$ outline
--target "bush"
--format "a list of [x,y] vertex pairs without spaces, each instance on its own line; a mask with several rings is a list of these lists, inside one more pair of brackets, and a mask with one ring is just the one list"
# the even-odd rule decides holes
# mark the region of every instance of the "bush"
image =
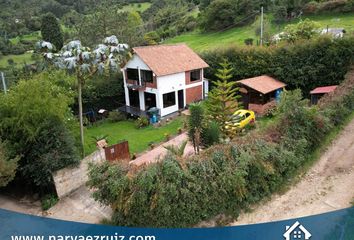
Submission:
[[248,38],[244,40],[245,45],[253,45],[253,43],[254,39],[252,38]]
[[58,197],[52,194],[48,194],[50,195],[45,195],[41,200],[41,202],[42,210],[45,211],[49,209],[55,205],[59,200],[60,199],[56,198]]
[[206,127],[203,128],[201,136],[202,140],[202,144],[207,147],[209,147],[220,142],[221,135],[220,128],[217,122],[212,121],[208,123]]
[[126,116],[125,114],[118,111],[111,111],[110,113],[109,111],[108,120],[111,122],[117,122],[126,120]]
[[148,118],[144,117],[139,117],[135,122],[136,129],[137,128],[143,128],[149,126],[150,123]]
[[9,152],[7,149],[8,145],[7,147],[0,139],[0,188],[5,186],[14,179],[18,165],[18,161],[19,159],[18,157],[12,158],[9,156]]

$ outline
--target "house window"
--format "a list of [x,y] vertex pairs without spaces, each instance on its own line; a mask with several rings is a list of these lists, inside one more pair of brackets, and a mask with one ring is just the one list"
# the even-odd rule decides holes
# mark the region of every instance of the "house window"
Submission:
[[144,70],[139,71],[141,72],[141,77],[142,81],[146,82],[153,83],[153,75],[152,71]]
[[136,69],[128,68],[127,71],[127,79],[132,80],[139,80],[139,76],[138,69]]
[[176,101],[175,92],[171,92],[169,93],[163,94],[163,107],[165,108],[176,105]]
[[201,71],[200,69],[198,70],[194,70],[190,72],[190,76],[191,82],[200,80],[201,78]]

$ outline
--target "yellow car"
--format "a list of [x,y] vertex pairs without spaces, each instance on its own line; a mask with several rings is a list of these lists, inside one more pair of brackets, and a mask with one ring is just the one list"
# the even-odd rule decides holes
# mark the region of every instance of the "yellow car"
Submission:
[[253,124],[255,121],[255,114],[253,111],[247,110],[237,110],[232,116],[232,120],[228,122],[226,122],[226,124],[225,128],[228,129],[235,129],[233,130],[241,129],[248,125],[249,124]]

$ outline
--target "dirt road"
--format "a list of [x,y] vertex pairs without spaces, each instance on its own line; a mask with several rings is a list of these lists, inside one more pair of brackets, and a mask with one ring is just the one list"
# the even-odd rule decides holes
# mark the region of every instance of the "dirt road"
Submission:
[[250,213],[241,214],[237,221],[234,222],[230,225],[238,225],[256,223],[267,222],[300,217],[317,214],[325,212],[337,210],[351,206],[354,199],[354,120],[352,120],[327,150],[323,153],[321,157],[309,171],[302,177],[298,183],[293,186],[285,193],[281,195],[275,195],[267,202],[260,204]]

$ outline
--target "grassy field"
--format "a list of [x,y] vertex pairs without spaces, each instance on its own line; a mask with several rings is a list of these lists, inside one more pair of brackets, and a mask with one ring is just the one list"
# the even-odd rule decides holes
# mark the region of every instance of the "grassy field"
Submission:
[[123,11],[128,11],[126,12],[135,11],[144,12],[146,10],[151,6],[151,3],[146,2],[144,3],[132,3],[125,6],[120,10]]
[[96,150],[95,142],[94,137],[102,137],[108,134],[107,140],[110,145],[117,143],[122,140],[128,140],[129,142],[130,153],[140,153],[148,149],[150,142],[158,143],[163,141],[165,138],[165,134],[173,135],[177,134],[178,128],[182,127],[183,123],[183,118],[179,117],[164,126],[156,128],[152,126],[149,126],[145,128],[139,129],[136,128],[133,121],[124,121],[113,123],[106,122],[94,127],[87,128],[85,131],[85,151],[86,155],[90,154]]
[[23,35],[20,37],[18,37],[10,39],[10,40],[12,44],[16,44],[19,43],[20,39],[22,39],[28,41],[37,41],[41,38],[40,31],[36,31],[38,32],[30,33],[32,34]]
[[[193,32],[184,34],[167,40],[166,43],[187,43],[190,47],[199,52],[201,52],[213,48],[220,47],[231,44],[244,45],[244,40],[248,38],[252,38],[256,41],[259,37],[255,36],[255,31],[257,23],[248,26],[242,27],[238,27],[227,30],[222,32],[202,33],[198,31]],[[328,26],[333,28],[334,27],[341,27],[345,28],[348,34],[352,34],[354,31],[354,13],[350,13],[346,14],[330,14],[307,17],[303,18],[308,18],[317,22],[324,28]],[[272,35],[283,30],[286,24],[278,25],[278,26],[272,24],[269,28]],[[294,23],[300,20],[290,22]]]
[[26,54],[18,55],[13,55],[1,56],[0,59],[0,68],[3,67],[7,67],[8,65],[8,60],[11,59],[16,63],[18,64],[31,63],[32,61],[31,56],[33,55],[30,53],[24,53]]

